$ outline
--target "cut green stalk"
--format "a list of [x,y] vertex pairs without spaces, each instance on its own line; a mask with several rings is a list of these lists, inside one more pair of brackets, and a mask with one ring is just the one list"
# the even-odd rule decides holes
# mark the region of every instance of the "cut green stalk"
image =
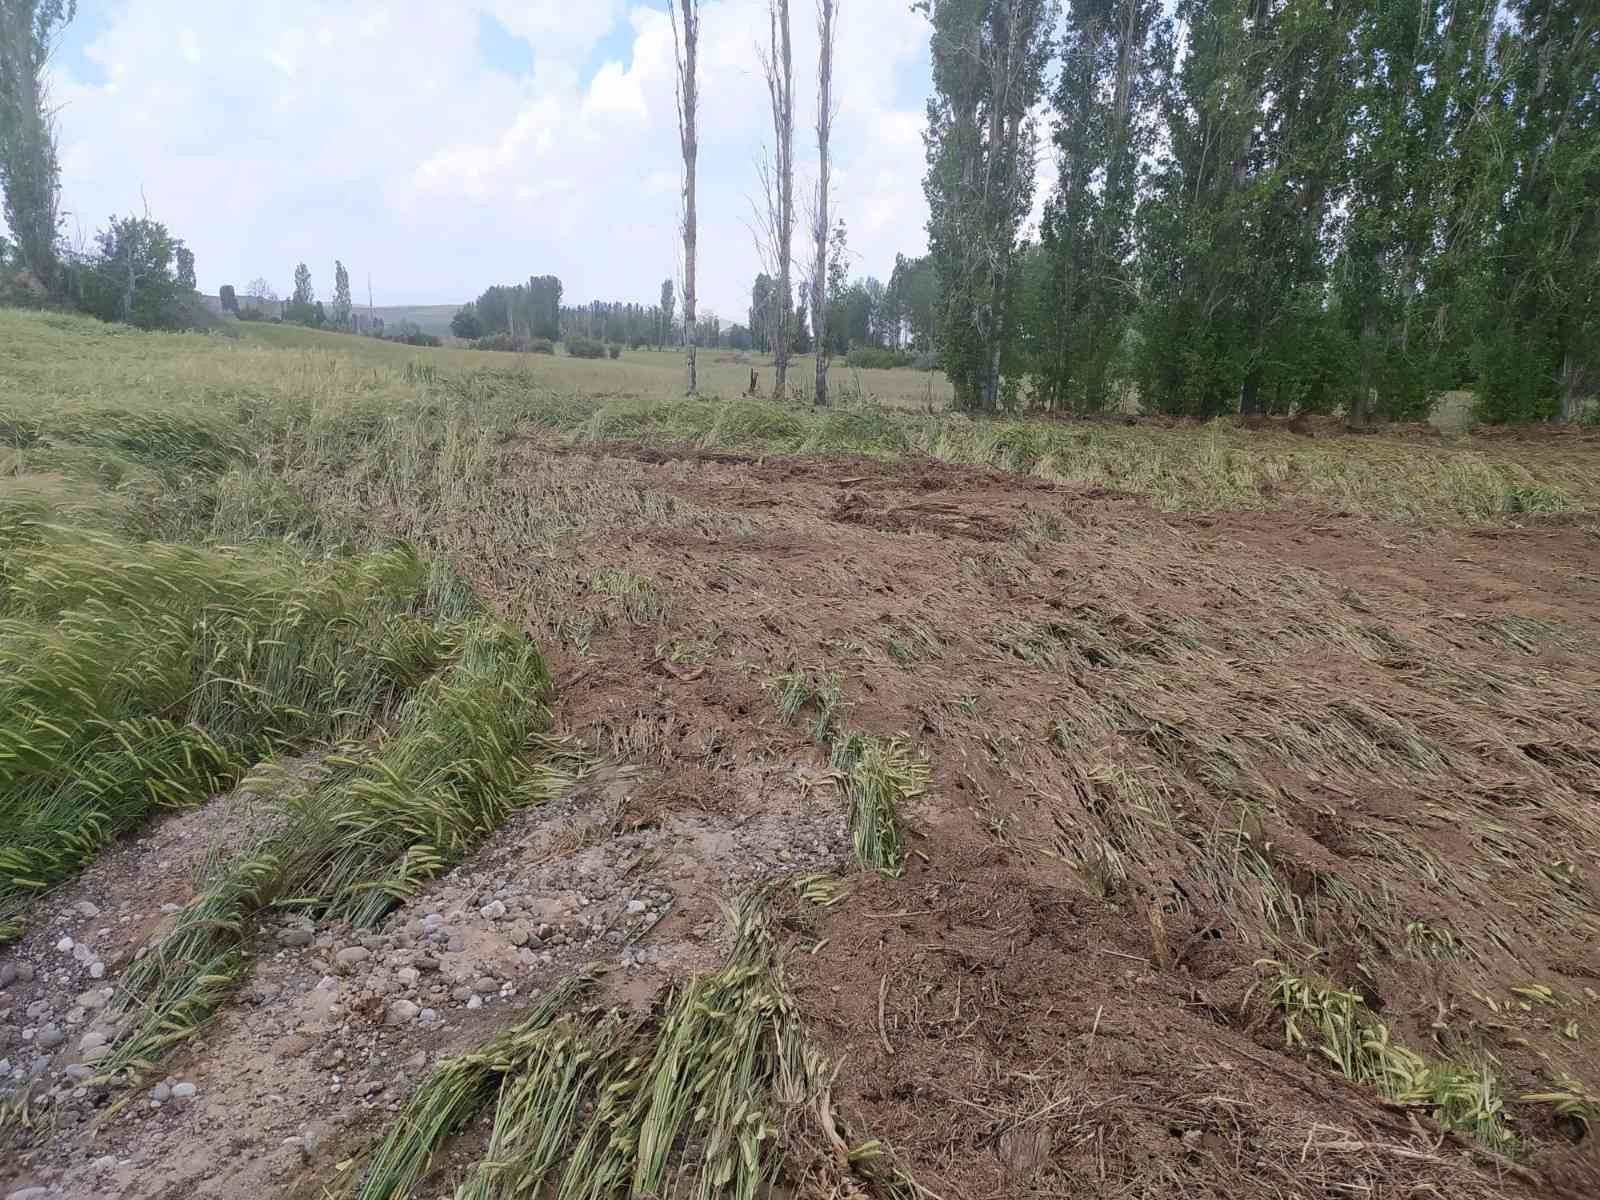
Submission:
[[472,1052],[441,1063],[409,1097],[400,1114],[377,1149],[358,1194],[360,1200],[396,1200],[409,1195],[443,1141],[492,1100],[508,1076],[550,1048],[544,1034],[556,1016],[593,988],[594,976],[587,972],[567,979],[547,993],[529,1015],[512,1028]]
[[619,1195],[691,1195],[749,1200],[771,1194],[786,1158],[804,1150],[823,1170],[852,1175],[890,1195],[909,1195],[912,1186],[875,1141],[851,1149],[839,1138],[827,1093],[833,1076],[824,1058],[806,1047],[799,1019],[783,987],[781,970],[758,895],[733,915],[737,942],[728,964],[718,973],[690,978],[664,1003],[648,1026],[616,1012],[565,1018],[522,1038],[507,1034],[431,1077],[408,1102],[360,1190],[360,1200],[396,1200],[417,1180],[442,1139],[498,1086],[493,1128],[485,1155],[456,1194],[457,1200],[497,1200],[544,1194],[567,1200],[608,1200]]
[[1315,984],[1296,975],[1281,963],[1263,962],[1279,971],[1269,998],[1284,1015],[1286,1043],[1291,1047],[1314,1048],[1351,1082],[1375,1087],[1394,1103],[1422,1108],[1440,1125],[1467,1134],[1491,1149],[1502,1150],[1515,1144],[1515,1136],[1507,1126],[1503,1099],[1488,1064],[1475,1068],[1453,1063],[1432,1062],[1392,1040],[1387,1025],[1368,1009],[1358,994]]
[[853,733],[835,741],[830,759],[850,808],[850,822],[856,859],[864,865],[896,877],[903,872],[905,856],[898,825],[898,805],[923,793],[929,776],[927,764],[913,756],[908,745],[899,738],[883,739]]

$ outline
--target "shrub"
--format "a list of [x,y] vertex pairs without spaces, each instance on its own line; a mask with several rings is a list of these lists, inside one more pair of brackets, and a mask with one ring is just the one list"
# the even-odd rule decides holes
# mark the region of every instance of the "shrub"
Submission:
[[579,336],[570,336],[564,342],[568,356],[591,359],[598,359],[604,357],[606,352],[604,344],[597,340]]
[[438,336],[426,333],[413,323],[408,321],[401,321],[394,332],[386,335],[384,339],[412,346],[423,347],[438,347],[442,345],[442,341]]
[[609,347],[609,356],[612,360],[616,360],[620,358],[621,350],[621,346],[614,344]]
[[555,354],[555,346],[551,340],[544,338],[531,338],[519,335],[514,337],[508,333],[502,332],[477,338],[472,343],[472,348],[476,350],[527,353]]
[[902,368],[912,365],[913,360],[912,356],[904,353],[867,346],[855,346],[848,351],[847,362],[852,367],[863,369],[885,369]]
[[468,340],[474,340],[483,336],[482,324],[477,314],[475,304],[469,303],[455,313],[451,322],[451,329],[454,336]]

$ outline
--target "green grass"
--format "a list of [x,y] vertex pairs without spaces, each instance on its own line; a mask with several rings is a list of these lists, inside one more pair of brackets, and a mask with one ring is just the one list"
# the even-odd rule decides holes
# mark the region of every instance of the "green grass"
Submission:
[[137,827],[152,810],[195,804],[239,778],[252,763],[295,745],[347,735],[371,722],[444,660],[450,637],[415,615],[428,600],[428,570],[407,547],[325,563],[305,563],[287,555],[57,535],[42,544],[14,546],[1,557],[6,578],[0,596],[0,900],[0,941],[15,936],[31,895],[69,874],[112,839]]
[[514,810],[549,798],[568,781],[569,750],[549,737],[549,680],[543,661],[520,634],[479,617],[468,622],[450,639],[458,646],[448,667],[420,685],[401,707],[394,730],[370,748],[358,747],[329,761],[333,773],[315,789],[286,799],[276,830],[222,864],[176,917],[173,929],[122,976],[122,1001],[131,1030],[104,1063],[108,1072],[149,1069],[168,1046],[191,1035],[224,998],[242,971],[252,918],[269,906],[364,928],[374,926],[387,912],[460,859]]
[[90,454],[107,456],[110,470],[131,472],[109,489],[133,521],[159,521],[163,513],[140,495],[140,474],[160,469],[154,431],[141,432],[134,456],[111,446],[78,446],[78,461],[62,464],[48,428],[93,429],[95,413],[155,414],[188,427],[185,455],[215,455],[221,448],[283,471],[317,474],[388,463],[394,470],[369,472],[385,498],[415,509],[441,499],[472,502],[473,479],[453,479],[436,469],[468,455],[487,465],[496,439],[520,427],[578,441],[617,438],[763,453],[840,450],[881,456],[924,455],[951,462],[999,466],[1062,482],[1122,490],[1171,511],[1307,506],[1440,524],[1495,522],[1547,511],[1600,513],[1600,468],[1593,453],[1568,444],[1460,437],[1427,441],[1368,437],[1316,437],[1238,430],[1225,423],[1167,429],[1035,420],[970,420],[960,415],[911,412],[867,386],[864,403],[828,410],[742,398],[748,368],[728,363],[728,378],[706,371],[704,398],[681,397],[677,356],[653,351],[629,352],[616,362],[417,348],[284,326],[243,325],[238,337],[143,334],[77,317],[4,311],[0,313],[0,392],[16,398],[0,405],[0,430],[14,427],[12,474],[47,476],[58,490],[94,470]]

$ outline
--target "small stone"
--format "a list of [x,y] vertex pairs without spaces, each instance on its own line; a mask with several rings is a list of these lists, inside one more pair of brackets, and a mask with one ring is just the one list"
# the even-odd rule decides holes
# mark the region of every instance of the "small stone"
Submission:
[[82,1064],[73,1064],[65,1068],[64,1073],[67,1078],[78,1084],[86,1082],[93,1074],[92,1068]]
[[160,910],[162,914],[167,915],[175,914],[181,910],[181,906],[175,903],[168,902],[161,905]]
[[353,1090],[358,1097],[368,1097],[383,1090],[384,1084],[377,1080],[370,1080],[357,1084]]
[[473,985],[473,991],[482,994],[491,994],[498,991],[500,987],[499,981],[486,975],[478,978]]
[[1186,1149],[1191,1151],[1199,1149],[1203,1138],[1203,1131],[1197,1128],[1184,1131],[1181,1139]]
[[65,1035],[59,1027],[53,1024],[48,1024],[36,1034],[35,1044],[41,1049],[50,1050],[61,1045],[65,1040]]
[[419,1015],[420,1022],[424,1025],[433,1025],[437,1020],[437,1013],[435,1009],[431,1008],[423,1008]]
[[19,982],[26,983],[32,982],[35,977],[35,967],[30,963],[23,962],[16,965],[16,978]]
[[348,968],[356,966],[370,958],[372,952],[364,946],[352,946],[339,950],[335,957],[339,965]]
[[419,1050],[404,1061],[404,1067],[409,1070],[420,1070],[426,1066],[427,1060],[427,1055],[425,1051]]
[[291,927],[279,930],[277,937],[279,943],[287,947],[298,948],[310,945],[313,939],[313,931],[302,927]]
[[435,972],[439,970],[441,965],[438,959],[428,955],[419,955],[415,961],[415,966],[418,970],[426,972]]
[[98,1030],[90,1030],[83,1035],[79,1042],[79,1050],[85,1052],[94,1050],[104,1046],[107,1042],[106,1034]]
[[103,1007],[109,1000],[113,994],[111,988],[101,988],[99,989],[91,989],[80,994],[77,1000],[77,1004],[88,1011]]
[[47,1187],[32,1186],[8,1192],[4,1200],[46,1200],[50,1192]]
[[498,900],[494,900],[480,908],[480,915],[486,919],[496,920],[505,917],[507,909],[504,903]]
[[103,961],[96,960],[90,965],[89,972],[92,979],[100,980],[104,977],[106,970],[105,965]]
[[401,999],[390,1002],[386,1012],[386,1020],[388,1024],[395,1025],[407,1023],[417,1016],[420,1011],[418,1005],[408,1000]]
[[411,967],[404,967],[396,971],[396,978],[403,986],[412,987],[416,985],[420,977],[419,971]]
[[648,907],[644,901],[635,899],[637,900],[630,900],[627,905],[627,911],[629,915],[640,915],[644,913]]
[[72,951],[73,959],[81,965],[88,966],[95,958],[94,951],[85,943],[79,942],[74,945]]
[[7,988],[18,979],[18,973],[16,965],[11,963],[7,963],[0,967],[0,990]]
[[172,1087],[171,1093],[174,1098],[180,1101],[193,1100],[197,1094],[197,1086],[191,1082],[179,1082]]
[[159,1103],[163,1103],[171,1099],[172,1095],[172,1087],[164,1081],[155,1085],[151,1090],[150,1095],[152,1100]]
[[474,994],[467,1000],[466,1007],[469,1010],[476,1010],[482,1007],[483,1001],[480,995]]
[[72,938],[68,937],[64,937],[58,941],[55,948],[58,952],[65,953],[70,953],[73,949],[75,944]]
[[452,989],[451,994],[452,999],[459,1003],[463,1003],[472,999],[475,994],[473,990],[470,986],[463,985]]
[[91,919],[99,916],[101,911],[96,905],[86,900],[77,902],[72,906],[74,911],[79,915],[87,919]]
[[508,936],[513,946],[519,947],[526,947],[531,937],[531,932],[524,923],[518,922],[511,926]]
[[106,1155],[95,1159],[91,1165],[94,1170],[102,1172],[108,1172],[116,1169],[118,1165],[118,1159],[112,1155]]

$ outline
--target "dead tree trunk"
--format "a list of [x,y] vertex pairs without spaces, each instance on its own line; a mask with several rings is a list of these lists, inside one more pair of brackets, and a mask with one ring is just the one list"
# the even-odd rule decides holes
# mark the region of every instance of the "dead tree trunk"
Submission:
[[785,395],[793,315],[791,268],[794,214],[793,177],[793,79],[789,11],[789,0],[769,0],[770,49],[761,55],[771,105],[776,151],[772,170],[762,167],[767,212],[762,220],[767,244],[762,251],[775,277],[775,289],[769,301],[767,323],[775,367],[774,398]]
[[828,358],[827,344],[827,260],[829,229],[829,143],[834,113],[831,90],[831,82],[837,0],[817,0],[820,51],[818,73],[817,137],[819,156],[819,177],[813,215],[814,256],[810,292],[812,316],[812,336],[815,352],[814,401],[817,407],[828,407],[827,380]]
[[684,252],[684,318],[686,349],[686,392],[691,395],[697,391],[696,266],[697,219],[696,215],[697,103],[697,50],[700,27],[699,0],[679,0],[682,16],[681,36],[676,10],[669,4],[673,30],[677,71],[676,94],[684,171],[683,190],[684,207],[682,232]]

